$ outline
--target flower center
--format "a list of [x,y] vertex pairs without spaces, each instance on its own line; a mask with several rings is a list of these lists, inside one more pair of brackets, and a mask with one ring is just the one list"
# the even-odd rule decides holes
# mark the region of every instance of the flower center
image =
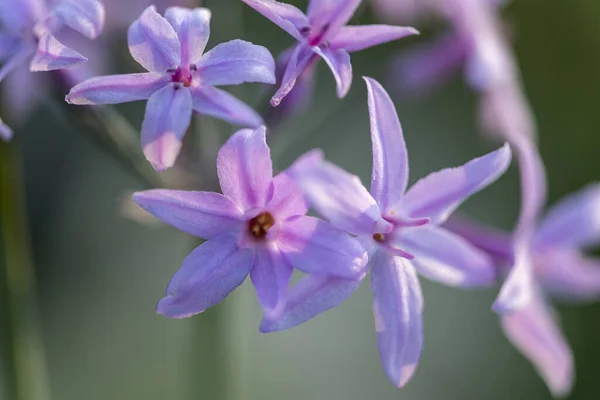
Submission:
[[312,47],[317,46],[328,47],[328,43],[322,41],[329,27],[328,24],[322,28],[320,32],[312,32],[310,27],[305,27],[300,29],[300,33],[306,38],[308,45]]
[[196,66],[192,64],[187,68],[178,67],[177,69],[171,69],[166,72],[171,73],[171,78],[172,82],[179,83],[183,84],[184,87],[190,87],[193,79],[192,72],[196,70]]
[[377,242],[381,243],[385,242],[385,235],[380,233],[375,233],[377,234],[373,234],[373,239]]
[[268,212],[263,212],[248,221],[248,228],[250,233],[254,238],[259,239],[264,239],[266,236],[269,229],[275,224],[275,220],[273,216]]

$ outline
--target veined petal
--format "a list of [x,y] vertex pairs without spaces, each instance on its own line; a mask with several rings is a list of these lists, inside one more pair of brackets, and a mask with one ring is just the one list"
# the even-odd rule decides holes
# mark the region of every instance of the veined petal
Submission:
[[270,20],[298,40],[302,40],[303,37],[300,31],[309,26],[308,20],[304,13],[294,6],[276,1],[272,0],[241,0],[246,4]]
[[368,25],[364,26],[344,26],[333,36],[329,42],[331,48],[342,49],[349,53],[363,50],[381,44],[400,39],[404,37],[419,34],[417,30],[411,27],[406,27],[386,25]]
[[257,296],[267,318],[278,318],[284,310],[286,301],[286,296],[287,288],[292,276],[293,269],[291,265],[284,260],[278,248],[273,244],[267,247],[256,249],[256,255],[255,264],[250,273],[251,280],[256,289]]
[[373,159],[371,193],[381,209],[385,213],[389,211],[389,207],[402,199],[407,185],[409,173],[408,156],[401,126],[394,104],[385,89],[376,81],[370,78],[364,78],[366,82],[368,91],[368,103],[370,118]]
[[165,72],[170,69],[176,69],[180,64],[181,46],[176,32],[166,19],[157,13],[155,6],[149,6],[137,20],[133,22],[128,31],[128,44],[130,52],[133,58],[148,71],[155,72]]
[[310,21],[312,30],[317,34],[322,35],[325,41],[335,36],[340,28],[345,25],[351,18],[360,4],[362,0],[310,0],[307,12],[308,17]]
[[[97,0],[64,0],[56,5],[49,17],[44,23],[52,25],[52,20],[56,19],[62,23],[79,32],[89,38],[97,38],[100,34],[103,28],[105,20],[105,10],[103,4]],[[54,27],[50,26],[51,30]]]
[[539,254],[534,255],[534,260],[536,276],[546,290],[563,300],[575,302],[587,302],[600,299],[600,260],[596,258],[586,257],[576,251],[551,251],[547,253]]
[[208,239],[227,232],[235,232],[242,227],[242,212],[229,198],[220,194],[211,192],[184,191],[176,190],[155,189],[136,193],[132,197],[139,206],[157,218],[168,224],[173,226],[182,231],[204,239]]
[[518,311],[529,305],[533,297],[535,289],[533,279],[533,269],[531,261],[531,255],[526,247],[519,246],[516,250],[515,262],[510,271],[492,307],[496,313],[504,314]]
[[460,237],[442,228],[434,226],[423,226],[423,227],[399,229],[392,239],[398,247],[404,249],[415,257],[412,262],[417,271],[422,275],[432,280],[449,286],[467,288],[491,286],[495,281],[496,275],[493,261],[483,252],[479,250]]
[[392,227],[382,219],[378,206],[373,198],[362,184],[360,178],[345,171],[332,163],[323,160],[321,151],[316,150],[301,156],[288,171],[290,175],[303,190],[310,205],[322,216],[338,228],[346,231],[357,236],[370,235],[376,233],[385,233],[390,231]]
[[326,61],[333,74],[336,82],[337,92],[337,96],[341,98],[345,97],[349,91],[352,83],[352,67],[349,54],[345,50],[328,48],[322,49],[314,46],[313,51]]
[[501,148],[486,155],[475,159],[460,167],[445,169],[431,174],[417,182],[406,194],[401,204],[402,210],[412,217],[430,217],[433,223],[439,224],[444,222],[457,207],[471,195],[481,190],[499,178],[507,169],[510,164],[511,158],[510,147],[506,144]]
[[383,369],[388,379],[398,387],[404,386],[413,376],[419,361],[423,343],[422,322],[423,299],[420,284],[414,269],[410,262],[402,258],[392,256],[380,251],[372,261],[371,286],[374,297],[374,312],[380,358]]
[[234,124],[247,127],[258,128],[264,124],[262,117],[252,108],[248,105],[234,96],[223,90],[215,88],[211,86],[203,86],[195,88],[191,88],[193,107],[194,110],[201,114],[210,116],[227,121]]
[[224,234],[216,237],[199,246],[184,260],[183,265],[172,278],[167,289],[167,295],[157,304],[157,313],[172,318],[185,318],[203,312],[208,308],[221,302],[227,295],[244,281],[254,264],[255,255],[252,249],[237,249],[236,237],[228,234]]
[[0,117],[0,138],[5,141],[9,141],[12,137],[13,136],[13,132],[10,127],[3,123],[2,119]]
[[221,187],[223,193],[237,203],[243,210],[247,210],[258,207],[263,207],[266,203],[270,185],[273,177],[270,150],[266,142],[266,128],[262,127],[255,130],[241,130],[234,134],[220,149],[217,160],[217,169]]
[[551,209],[539,224],[535,237],[535,244],[542,247],[561,246],[573,248],[584,247],[600,243],[600,184],[596,183],[566,197]]
[[285,97],[291,92],[300,76],[314,59],[315,55],[312,49],[302,44],[297,46],[293,51],[285,68],[280,88],[277,91],[272,98],[270,102],[273,107],[278,106]]
[[502,326],[506,335],[516,348],[522,352],[532,363],[544,380],[555,397],[565,397],[571,390],[574,379],[574,365],[572,352],[561,332],[553,312],[540,296],[536,294],[530,304],[521,310],[501,317]]
[[268,208],[275,213],[277,219],[285,219],[296,216],[305,215],[308,211],[308,205],[301,190],[298,186],[292,179],[286,171],[284,171],[275,176],[272,182],[272,188],[273,196],[268,202]]
[[265,47],[256,45],[242,40],[231,40],[233,41],[219,44],[204,55],[197,64],[198,73],[203,84],[214,86],[223,85],[236,85],[247,82],[257,82],[275,84],[275,62],[271,54]]
[[283,255],[295,268],[310,274],[325,274],[354,279],[363,274],[367,261],[367,252],[358,241],[344,232],[317,218],[306,216],[301,216],[284,221],[281,225],[277,238],[279,247]]
[[154,93],[169,84],[170,78],[164,74],[151,72],[147,73],[102,76],[92,78],[78,84],[71,89],[65,99],[69,104],[84,105],[111,104],[116,104],[133,101],[149,99]]
[[196,64],[200,59],[206,47],[210,34],[210,29],[211,11],[206,8],[197,8],[191,9],[183,7],[169,7],[165,13],[165,17],[174,29],[177,34],[181,47],[181,66],[188,67],[192,64]]
[[261,332],[266,333],[280,331],[292,328],[303,323],[328,310],[339,305],[357,289],[362,282],[362,277],[358,279],[348,279],[318,274],[316,275],[309,275],[301,279],[288,293],[285,310],[278,319],[273,319],[263,318],[260,327]]
[[175,84],[170,84],[155,92],[148,101],[141,131],[141,141],[144,154],[155,170],[162,171],[173,166],[181,148],[183,138],[191,121],[192,109],[192,100],[189,90]]
[[54,36],[48,34],[39,38],[38,47],[37,51],[30,65],[30,70],[34,72],[55,70],[59,69],[68,68],[87,61],[86,57],[60,43]]

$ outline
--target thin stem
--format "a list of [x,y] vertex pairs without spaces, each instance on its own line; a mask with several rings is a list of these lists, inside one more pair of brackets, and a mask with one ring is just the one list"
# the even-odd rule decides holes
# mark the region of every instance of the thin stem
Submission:
[[11,400],[49,400],[50,396],[44,348],[40,331],[39,312],[36,293],[35,271],[33,266],[25,207],[24,195],[19,157],[17,153],[17,145],[14,141],[10,144],[0,143],[0,232],[3,245],[2,274],[1,282],[3,313],[3,327],[6,337],[7,366],[11,377]]

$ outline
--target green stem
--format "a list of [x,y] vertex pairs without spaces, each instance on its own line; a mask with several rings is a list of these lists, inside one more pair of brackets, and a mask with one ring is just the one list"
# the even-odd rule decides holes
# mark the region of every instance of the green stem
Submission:
[[11,376],[11,400],[50,400],[50,395],[45,356],[40,329],[39,312],[36,294],[35,271],[33,266],[25,207],[20,161],[14,140],[11,144],[0,143],[0,232],[3,245],[2,274],[1,282],[3,314],[3,327],[6,339],[7,368]]

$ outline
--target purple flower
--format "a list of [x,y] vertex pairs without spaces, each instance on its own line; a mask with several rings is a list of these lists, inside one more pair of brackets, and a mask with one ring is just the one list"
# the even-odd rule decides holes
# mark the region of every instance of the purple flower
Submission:
[[167,190],[152,190],[135,194],[134,199],[140,206],[161,220],[183,231],[208,240],[190,254],[168,285],[166,297],[159,302],[156,312],[172,318],[184,318],[201,312],[223,300],[230,292],[242,283],[249,273],[258,297],[268,318],[276,318],[284,308],[286,291],[294,267],[306,273],[359,279],[364,274],[367,253],[358,242],[342,231],[317,218],[306,216],[307,208],[302,194],[285,172],[273,177],[270,152],[265,139],[265,127],[255,130],[242,130],[233,135],[220,150],[217,161],[218,174],[223,195],[217,193]]
[[290,92],[305,69],[311,65],[317,57],[323,58],[332,71],[336,81],[338,97],[343,98],[348,92],[352,82],[352,68],[349,53],[362,50],[380,44],[418,33],[414,28],[383,25],[357,26],[346,26],[362,0],[310,0],[306,15],[294,6],[272,0],[241,0],[269,19],[295,38],[299,42],[291,51],[281,82],[281,86],[271,100],[272,106],[277,106]]
[[[367,77],[373,151],[373,170],[370,194],[357,177],[322,159],[319,153],[310,153],[299,160],[290,170],[294,179],[304,190],[312,206],[335,226],[359,237],[369,254],[376,329],[378,333],[378,345],[383,369],[390,380],[397,386],[403,386],[413,375],[420,356],[422,344],[422,294],[416,272],[442,284],[466,288],[486,286],[495,282],[494,264],[487,255],[458,236],[439,226],[466,198],[484,188],[502,175],[510,163],[511,154],[508,146],[456,168],[446,169],[432,174],[421,180],[405,193],[408,179],[408,159],[401,127],[393,103],[381,85]],[[317,276],[309,276],[299,283],[290,293],[286,310],[278,320],[264,319],[261,330],[267,332],[291,328],[342,302],[360,283],[355,280]]]
[[209,36],[210,10],[203,8],[188,9],[179,7],[168,8],[163,19],[153,6],[147,8],[138,19],[130,26],[128,36],[129,50],[134,59],[149,72],[123,75],[102,76],[87,80],[75,86],[66,97],[67,102],[80,105],[99,104],[114,104],[148,99],[145,116],[141,131],[142,148],[147,159],[157,171],[165,170],[173,165],[179,153],[184,135],[191,121],[192,110],[244,126],[257,127],[262,124],[262,118],[250,107],[228,93],[214,87],[222,85],[236,85],[246,82],[275,83],[273,58],[267,49],[241,40],[235,40],[218,45],[203,55]]

